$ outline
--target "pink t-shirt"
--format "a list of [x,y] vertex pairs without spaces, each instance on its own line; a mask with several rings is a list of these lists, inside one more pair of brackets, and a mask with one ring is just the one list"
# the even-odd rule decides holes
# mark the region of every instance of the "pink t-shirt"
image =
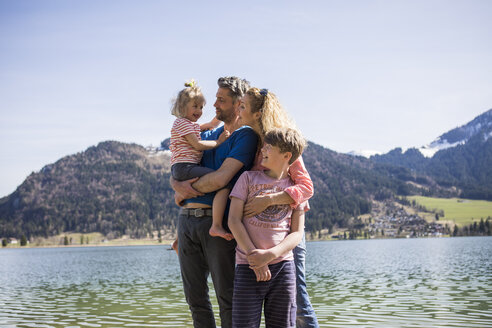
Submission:
[[188,143],[184,137],[189,134],[195,134],[198,140],[201,140],[200,133],[200,125],[189,120],[185,118],[177,118],[174,122],[171,131],[170,149],[172,153],[171,158],[171,165],[178,163],[190,163],[199,164],[201,160],[203,152],[196,150]]
[[[283,241],[290,232],[291,220],[293,210],[288,204],[283,205],[276,205],[268,207],[266,210],[256,216],[243,218],[243,224],[253,244],[259,249],[268,249],[273,247]],[[247,202],[247,200],[258,195],[262,195],[279,192],[293,185],[293,183],[290,178],[277,180],[268,176],[262,171],[245,171],[239,178],[230,194],[230,198],[235,197]],[[248,264],[246,255],[237,245],[236,250],[236,264]],[[268,264],[277,263],[286,260],[293,260],[293,253],[290,251]],[[301,203],[295,210],[303,210],[307,203]]]

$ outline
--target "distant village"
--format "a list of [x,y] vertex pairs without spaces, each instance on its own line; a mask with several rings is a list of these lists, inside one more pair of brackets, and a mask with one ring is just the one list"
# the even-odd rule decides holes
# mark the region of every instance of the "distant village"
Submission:
[[[430,222],[414,212],[410,214],[411,210],[407,209],[403,205],[393,201],[387,201],[385,202],[373,202],[372,207],[371,214],[356,218],[353,221],[352,227],[346,231],[342,232],[338,231],[330,236],[334,239],[358,239],[395,238],[440,237],[451,234],[451,229],[448,224],[434,220]],[[436,218],[440,217],[437,214]]]

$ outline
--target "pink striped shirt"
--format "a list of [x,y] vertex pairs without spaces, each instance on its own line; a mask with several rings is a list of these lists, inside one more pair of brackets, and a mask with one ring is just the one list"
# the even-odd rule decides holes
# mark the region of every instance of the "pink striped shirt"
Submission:
[[202,151],[195,150],[186,140],[184,136],[191,134],[195,134],[199,140],[201,140],[200,133],[200,125],[189,120],[185,118],[177,118],[174,122],[171,131],[170,149],[172,153],[171,160],[171,165],[178,163],[190,163],[199,164],[201,160],[202,156]]
[[[283,190],[295,201],[290,204],[293,209],[295,208],[312,197],[314,193],[314,188],[313,183],[308,172],[305,167],[304,163],[301,155],[289,168],[289,173],[290,177],[295,184]],[[261,165],[262,156],[261,151],[257,152],[257,153],[253,167],[251,170],[266,170],[266,168]],[[310,209],[308,202],[307,204],[306,210]]]

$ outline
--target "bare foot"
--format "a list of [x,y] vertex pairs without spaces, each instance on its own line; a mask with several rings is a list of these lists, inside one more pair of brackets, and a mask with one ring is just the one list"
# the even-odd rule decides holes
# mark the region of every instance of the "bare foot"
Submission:
[[214,237],[220,237],[225,239],[229,241],[235,238],[233,236],[231,233],[229,233],[221,226],[212,225],[209,231],[209,234]]
[[175,239],[172,244],[171,247],[171,248],[175,250],[176,254],[178,254],[178,241],[179,240]]

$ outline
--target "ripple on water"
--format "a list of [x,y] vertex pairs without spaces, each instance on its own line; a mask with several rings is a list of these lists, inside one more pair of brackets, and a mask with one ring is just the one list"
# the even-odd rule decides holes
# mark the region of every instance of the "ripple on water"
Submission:
[[[477,327],[492,326],[492,238],[455,238],[434,240],[398,240],[308,243],[307,278],[311,299],[322,327]],[[176,256],[157,247],[129,247],[125,248],[99,249],[23,250],[17,251],[1,250],[0,261],[7,264],[0,267],[0,285],[2,292],[0,303],[0,327],[185,327],[190,325],[191,317],[183,295]],[[210,284],[214,312],[219,312]],[[66,268],[60,273],[56,273],[61,267]]]

